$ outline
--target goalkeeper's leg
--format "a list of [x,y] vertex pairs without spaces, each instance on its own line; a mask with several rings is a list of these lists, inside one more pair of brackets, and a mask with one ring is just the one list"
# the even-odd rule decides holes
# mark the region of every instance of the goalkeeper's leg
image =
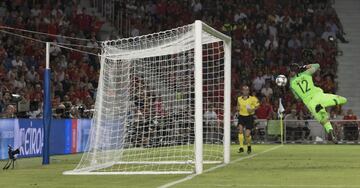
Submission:
[[341,96],[332,94],[320,94],[322,95],[317,95],[314,100],[311,101],[313,107],[315,104],[315,114],[317,115],[314,115],[317,120],[324,126],[327,133],[330,133],[332,130],[333,129],[330,122],[329,121],[329,116],[325,108],[333,106],[342,105],[346,103],[347,101],[347,99]]
[[308,107],[310,111],[314,116],[316,120],[317,120],[324,126],[327,133],[329,133],[332,128],[332,127],[329,121],[329,116],[325,108],[333,106],[342,105],[346,103],[347,99],[343,97],[338,95],[331,94],[317,93],[319,94],[315,95],[313,99],[306,104]]
[[323,97],[318,98],[318,99],[320,103],[324,108],[333,106],[342,105],[346,103],[347,101],[348,100],[344,97],[338,95],[330,94],[326,94],[326,93],[321,96]]
[[333,143],[337,144],[337,139],[333,129],[333,127],[330,121],[329,120],[329,116],[325,109],[326,108],[324,108],[317,112],[316,112],[313,114],[316,120],[317,120],[323,125],[325,130],[328,135],[328,137]]
[[[324,127],[326,132],[329,133],[332,129],[333,131],[333,129],[329,120],[329,116],[325,109],[326,108],[322,108],[321,110],[313,112],[313,115],[316,120],[320,122]],[[316,109],[316,106],[315,107]]]
[[328,96],[324,94],[325,95],[320,95],[309,102],[308,106],[315,119],[321,123],[324,127],[326,132],[334,143],[337,143],[337,140],[333,130],[333,128],[329,120],[329,115],[326,110],[325,107],[327,107],[337,105],[341,103],[342,104],[346,103],[346,99],[342,97],[338,96],[336,98],[336,105],[335,102],[334,98],[335,94],[330,97],[326,98]]

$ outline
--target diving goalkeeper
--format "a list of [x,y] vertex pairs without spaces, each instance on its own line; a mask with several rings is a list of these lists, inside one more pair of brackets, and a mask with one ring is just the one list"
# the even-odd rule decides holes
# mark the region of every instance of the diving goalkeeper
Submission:
[[296,99],[302,100],[316,120],[320,122],[324,127],[326,132],[331,138],[332,142],[337,143],[337,140],[334,133],[333,128],[329,120],[329,116],[325,108],[333,106],[345,104],[348,100],[346,98],[337,95],[324,93],[322,89],[318,87],[314,86],[312,75],[314,73],[319,69],[320,65],[318,64],[310,64],[302,66],[295,64],[290,64],[290,88],[294,95]]

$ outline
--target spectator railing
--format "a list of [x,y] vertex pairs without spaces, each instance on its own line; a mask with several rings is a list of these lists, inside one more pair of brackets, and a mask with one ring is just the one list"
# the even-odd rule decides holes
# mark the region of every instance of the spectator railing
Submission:
[[99,14],[103,16],[108,21],[118,30],[120,35],[124,36],[128,36],[130,32],[130,25],[131,20],[129,14],[130,16],[130,11],[135,9],[136,10],[135,6],[130,5],[123,0],[93,0],[92,4],[93,8],[95,8]]
[[[284,136],[284,143],[289,144],[295,143],[306,144],[310,144],[333,143],[328,140],[328,136],[325,131],[321,124],[314,120],[284,120],[283,122]],[[255,121],[255,127],[253,133],[253,139],[255,143],[280,143],[280,120],[268,120],[260,119]],[[360,120],[331,120],[335,133],[340,144],[360,144],[360,138],[359,134],[360,130]],[[238,130],[236,126],[232,126],[232,142],[238,143],[237,138]]]

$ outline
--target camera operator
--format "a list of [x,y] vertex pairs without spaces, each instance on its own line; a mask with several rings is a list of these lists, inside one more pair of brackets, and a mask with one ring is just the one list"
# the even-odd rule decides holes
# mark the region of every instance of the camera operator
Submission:
[[54,112],[53,117],[56,119],[66,118],[66,112],[65,114],[66,108],[64,104],[61,104],[57,106],[55,110],[55,114]]
[[43,109],[42,106],[43,108],[43,103],[41,102],[35,101],[31,101],[30,104],[30,111],[26,113],[28,114],[26,115],[28,115],[30,119],[41,118],[42,116]]
[[8,160],[3,168],[3,170],[5,170],[9,169],[9,168],[11,165],[13,170],[15,166],[15,162],[17,158],[17,155],[21,153],[20,152],[19,148],[15,149],[13,149],[13,147],[9,145],[8,146]]
[[95,110],[94,107],[95,109],[95,105],[91,105],[88,109],[85,109],[83,114],[82,118],[92,118],[93,116],[93,114]]
[[80,105],[76,107],[78,108],[77,109],[79,113],[79,118],[92,118],[92,117],[94,106],[92,106],[92,109],[90,105],[90,109],[87,109],[85,105]]
[[69,117],[69,118],[73,119],[77,119],[81,118],[80,113],[80,109],[82,112],[83,113],[84,108],[81,106],[72,106],[70,110]]

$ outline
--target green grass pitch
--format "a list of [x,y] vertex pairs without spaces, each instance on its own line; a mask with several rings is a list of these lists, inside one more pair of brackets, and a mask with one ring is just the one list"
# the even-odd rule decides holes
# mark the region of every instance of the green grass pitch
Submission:
[[[286,145],[267,152],[263,152],[278,146],[276,145],[254,145],[253,148],[255,156],[251,157],[246,154],[237,154],[238,146],[232,145],[231,158],[232,162],[228,165],[203,174],[173,186],[174,187],[251,187],[315,187],[313,188],[322,187],[337,188],[360,187],[360,145]],[[79,161],[81,155],[69,155],[65,156],[51,156],[51,165],[45,166],[41,166],[41,158],[21,159],[17,161],[16,169],[6,171],[0,170],[0,188],[21,188],[32,187],[37,188],[70,187],[82,188],[105,187],[105,188],[138,187],[144,188],[151,187],[158,187],[187,177],[189,175],[117,175],[95,176],[64,176],[61,172],[73,169]],[[4,161],[0,161],[0,165],[4,166]]]

